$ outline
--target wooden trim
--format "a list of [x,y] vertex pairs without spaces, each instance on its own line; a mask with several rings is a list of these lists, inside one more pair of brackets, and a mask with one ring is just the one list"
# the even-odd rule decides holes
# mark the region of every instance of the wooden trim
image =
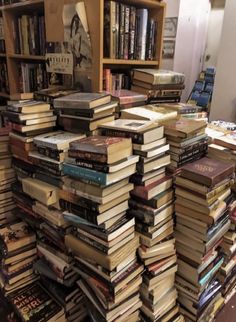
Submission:
[[44,4],[44,0],[29,0],[27,1],[21,2],[7,5],[3,6],[0,7],[0,10],[12,10],[20,8],[25,8],[30,7],[35,5]]
[[45,56],[33,55],[16,54],[8,54],[8,57],[13,59],[28,60],[43,60],[43,61],[45,60]]
[[141,65],[156,66],[158,65],[158,61],[146,60],[131,60],[119,59],[103,58],[102,62],[104,63],[102,64],[113,65]]

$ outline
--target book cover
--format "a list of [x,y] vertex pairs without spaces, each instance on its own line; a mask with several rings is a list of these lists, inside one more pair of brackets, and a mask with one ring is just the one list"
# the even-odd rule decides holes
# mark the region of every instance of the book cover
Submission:
[[185,75],[183,74],[168,70],[152,69],[148,68],[146,69],[135,69],[133,78],[137,80],[140,80],[144,82],[150,83],[154,85],[177,84],[183,84],[185,80]]
[[219,160],[211,159],[210,159],[206,157],[186,165],[182,167],[181,174],[182,177],[204,184],[207,186],[213,186],[217,184],[228,176],[232,176],[234,171],[234,164],[227,163]]

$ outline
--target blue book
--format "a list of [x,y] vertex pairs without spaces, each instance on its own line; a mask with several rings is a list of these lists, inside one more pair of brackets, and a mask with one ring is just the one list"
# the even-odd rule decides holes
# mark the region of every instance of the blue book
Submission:
[[202,92],[199,97],[197,101],[197,104],[198,106],[207,107],[209,103],[211,98],[211,94],[207,92]]
[[200,278],[199,283],[201,286],[207,283],[212,277],[219,268],[220,268],[224,261],[223,257],[207,274],[201,279]]
[[73,165],[71,164],[64,163],[63,166],[63,173],[66,175],[79,179],[84,179],[99,185],[102,186],[106,186],[112,184],[130,176],[131,175],[136,172],[136,163],[130,165],[120,170],[113,173],[106,173],[100,172],[90,169]]
[[205,86],[205,82],[203,81],[196,81],[194,87],[193,91],[203,91]]
[[212,83],[207,83],[205,87],[205,91],[210,93],[214,92],[213,91],[214,84]]

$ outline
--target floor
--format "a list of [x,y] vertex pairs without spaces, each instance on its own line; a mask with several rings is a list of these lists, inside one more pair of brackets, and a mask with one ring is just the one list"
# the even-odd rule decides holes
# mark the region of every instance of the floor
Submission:
[[231,300],[226,304],[222,310],[218,315],[216,321],[217,322],[236,322],[236,293]]

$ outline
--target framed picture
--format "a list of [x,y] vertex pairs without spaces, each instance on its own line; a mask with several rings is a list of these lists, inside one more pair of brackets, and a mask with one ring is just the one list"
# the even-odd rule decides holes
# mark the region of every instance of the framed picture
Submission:
[[172,59],[174,58],[175,48],[175,40],[164,40],[163,42],[163,46],[162,55],[163,59]]
[[177,17],[171,17],[169,18],[165,18],[164,31],[164,38],[175,38],[177,33],[177,29],[178,19]]

